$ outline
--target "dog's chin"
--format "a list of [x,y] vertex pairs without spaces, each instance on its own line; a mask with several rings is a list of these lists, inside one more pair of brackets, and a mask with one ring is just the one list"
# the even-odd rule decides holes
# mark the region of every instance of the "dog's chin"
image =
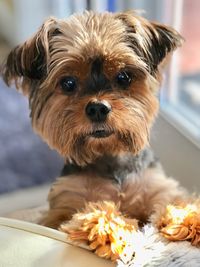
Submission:
[[90,150],[95,151],[98,153],[104,153],[104,149],[106,153],[106,151],[108,148],[108,147],[112,146],[113,142],[117,143],[119,142],[117,136],[117,134],[113,131],[101,129],[100,129],[93,131],[86,135],[85,135],[84,139],[85,141],[83,142],[86,150],[86,153],[90,151]]
[[84,166],[91,163],[95,162],[98,158],[102,158],[106,155],[112,156],[116,156],[122,153],[127,152],[134,152],[129,149],[133,147],[133,140],[131,139],[131,135],[122,136],[118,131],[101,129],[96,130],[89,133],[82,134],[78,136],[71,150],[71,155],[68,154],[69,158],[75,162],[79,165]]

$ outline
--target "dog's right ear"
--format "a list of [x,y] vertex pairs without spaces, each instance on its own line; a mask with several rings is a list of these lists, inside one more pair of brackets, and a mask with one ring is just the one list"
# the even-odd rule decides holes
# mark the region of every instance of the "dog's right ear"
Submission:
[[121,20],[126,26],[127,30],[126,38],[128,44],[141,59],[145,62],[150,73],[155,76],[158,70],[159,65],[166,59],[167,55],[171,54],[177,48],[181,46],[184,40],[182,36],[175,30],[169,26],[149,21],[144,18],[140,16],[137,13],[130,11],[122,13],[117,13],[116,18]]
[[29,88],[32,83],[42,80],[45,76],[47,72],[47,68],[49,53],[49,41],[51,37],[58,32],[57,25],[57,21],[53,18],[48,18],[44,23],[36,34],[31,38],[21,45],[18,46],[13,49],[8,56],[7,60],[3,67],[2,74],[4,80],[8,86],[14,81],[17,88],[21,88],[24,94],[29,94]]

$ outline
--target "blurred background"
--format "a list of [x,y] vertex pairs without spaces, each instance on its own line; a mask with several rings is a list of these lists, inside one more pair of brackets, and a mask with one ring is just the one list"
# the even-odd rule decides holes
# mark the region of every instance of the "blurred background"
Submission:
[[[200,17],[200,0],[194,0],[76,0],[36,0],[32,1],[22,0],[0,0],[0,65],[11,48],[31,36],[48,16],[55,16],[61,18],[66,17],[75,12],[81,12],[86,9],[90,9],[101,12],[106,10],[113,12],[134,9],[145,10],[144,16],[152,20],[156,20],[171,25],[181,32],[186,41],[182,48],[176,52],[168,69],[165,74],[163,87],[160,93],[160,101],[161,105],[160,114],[153,131],[151,144],[161,160],[168,175],[176,177],[187,189],[200,191]],[[50,183],[59,175],[63,162],[56,152],[49,149],[32,131],[29,119],[28,103],[27,99],[12,89],[6,87],[0,78],[0,212],[39,205],[46,198]]]

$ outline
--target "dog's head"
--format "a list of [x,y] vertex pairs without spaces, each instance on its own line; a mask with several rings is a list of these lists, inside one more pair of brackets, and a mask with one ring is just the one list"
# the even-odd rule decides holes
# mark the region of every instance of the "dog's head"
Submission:
[[132,12],[115,14],[109,13],[98,14],[91,12],[86,12],[81,15],[74,15],[67,19],[59,20],[52,18],[48,19],[34,36],[23,44],[15,48],[9,55],[3,71],[4,80],[9,84],[14,80],[16,84],[29,98],[33,128],[37,131],[48,144],[66,158],[70,159],[81,165],[89,163],[105,154],[115,155],[126,151],[137,154],[148,142],[150,128],[158,109],[158,101],[156,97],[156,92],[159,85],[159,67],[168,54],[181,45],[182,38],[176,31],[169,27],[148,21]]

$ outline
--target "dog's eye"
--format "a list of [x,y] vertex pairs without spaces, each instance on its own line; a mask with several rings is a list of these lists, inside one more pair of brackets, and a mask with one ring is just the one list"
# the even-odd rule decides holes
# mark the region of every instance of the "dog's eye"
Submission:
[[77,83],[75,78],[73,77],[72,77],[68,76],[70,77],[65,77],[60,80],[60,85],[62,89],[65,93],[70,93],[74,92],[74,91],[77,87]]
[[125,71],[121,71],[123,72],[118,73],[116,77],[116,81],[119,86],[125,88],[129,86],[131,82],[132,79],[130,74]]

